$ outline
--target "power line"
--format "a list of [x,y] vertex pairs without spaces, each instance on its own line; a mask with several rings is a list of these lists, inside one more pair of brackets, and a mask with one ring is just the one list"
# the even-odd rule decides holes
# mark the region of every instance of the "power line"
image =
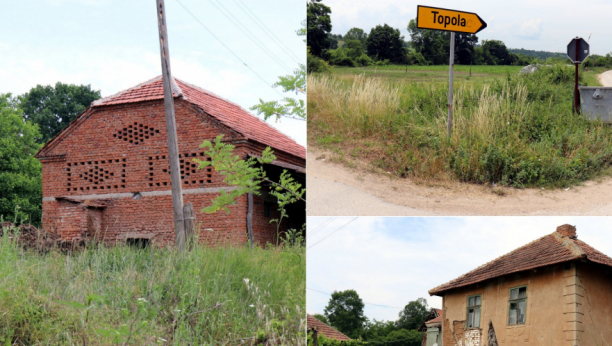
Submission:
[[[379,304],[367,303],[364,302],[363,304],[387,308],[400,309],[400,310],[405,309],[402,307],[398,307],[383,305]],[[306,289],[316,292],[330,296],[332,296],[332,294],[325,292],[320,291],[306,287],[308,288]]]
[[349,224],[357,219],[357,216],[350,221],[345,224],[331,233],[314,244],[308,247],[307,250],[311,248],[324,240],[340,230]]
[[330,218],[317,227],[316,229],[310,232],[308,232],[308,236],[310,237],[317,233],[318,231],[319,230],[332,221],[336,219],[337,218],[334,217]]
[[[286,53],[297,63],[301,63],[300,59],[275,35],[273,31],[272,31],[248,8],[246,4],[239,0],[239,3],[234,0],[234,1],[238,6],[240,8],[254,21],[256,25],[258,25],[267,36],[280,47]],[[257,24],[258,20],[262,25]],[[244,10],[245,7],[248,11],[248,12]],[[271,37],[273,36],[276,40],[276,41]],[[250,12],[252,16],[247,13]],[[285,49],[280,46],[282,45]]]
[[250,70],[261,80],[268,86],[274,90],[278,94],[282,97],[285,97],[269,83],[247,64],[227,46],[215,35],[188,9],[178,0],[176,0],[201,26],[205,29],[222,45],[235,57],[245,66]]
[[224,7],[220,1],[219,4],[234,20],[233,20],[213,2],[213,0],[208,1],[219,10],[227,19],[260,48],[273,60],[278,64],[289,72],[292,71],[288,67],[269,50],[258,38],[250,33],[248,28],[247,28],[229,11]]

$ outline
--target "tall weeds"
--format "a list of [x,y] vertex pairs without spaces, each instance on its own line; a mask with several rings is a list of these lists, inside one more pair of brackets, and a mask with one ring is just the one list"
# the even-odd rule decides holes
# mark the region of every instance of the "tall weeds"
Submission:
[[[571,114],[573,70],[559,66],[540,69],[536,74],[520,77],[505,76],[487,84],[462,84],[454,90],[454,117],[452,138],[447,138],[447,87],[434,83],[409,83],[377,77],[368,78],[362,75],[309,75],[310,88],[308,98],[309,122],[309,132],[320,137],[332,135],[342,136],[344,145],[365,149],[365,158],[378,167],[402,177],[409,176],[428,178],[450,178],[479,183],[495,183],[517,187],[532,186],[565,186],[587,179],[610,164],[612,160],[612,132],[607,124],[587,121],[583,116]],[[363,148],[364,142],[377,144]]]
[[0,237],[0,343],[14,345],[160,345],[251,345],[266,341],[269,345],[304,344],[305,264],[303,248],[275,248],[269,249],[238,247],[207,248],[197,245],[193,251],[183,254],[167,249],[137,249],[121,246],[110,248],[101,247],[88,249],[68,255],[52,252],[44,256],[22,250],[10,237]]

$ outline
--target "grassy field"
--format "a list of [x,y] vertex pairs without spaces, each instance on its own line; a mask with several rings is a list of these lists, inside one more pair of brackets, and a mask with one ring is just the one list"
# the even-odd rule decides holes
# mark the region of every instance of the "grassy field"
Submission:
[[181,254],[169,249],[137,249],[123,246],[91,248],[71,254],[53,252],[43,255],[23,250],[15,245],[10,237],[0,237],[0,343],[4,345],[255,345],[305,345],[305,251],[303,247],[266,249],[241,247],[206,248],[199,246],[189,253]]
[[[336,151],[340,161],[350,162],[356,160],[368,163],[370,167],[402,177],[461,181],[519,187],[563,187],[584,181],[606,169],[612,160],[612,132],[607,124],[586,121],[582,116],[572,114],[574,68],[570,66],[546,67],[529,76],[518,76],[519,66],[473,66],[471,78],[468,66],[456,66],[454,97],[454,121],[453,136],[447,137],[447,112],[448,66],[428,66],[410,67],[388,66],[384,68],[334,68],[331,74],[308,76],[309,142]],[[591,85],[596,83],[596,71],[580,72],[581,83]]]

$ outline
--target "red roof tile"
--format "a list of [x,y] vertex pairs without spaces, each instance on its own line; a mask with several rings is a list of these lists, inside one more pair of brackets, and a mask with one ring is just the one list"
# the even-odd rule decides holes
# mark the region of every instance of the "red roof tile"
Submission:
[[[251,114],[236,104],[222,98],[210,92],[177,79],[173,77],[173,96],[180,97],[195,105],[203,111],[239,133],[248,139],[261,143],[276,150],[280,150],[304,159],[306,158],[306,149],[289,137],[255,116]],[[123,91],[105,98],[94,101],[92,107],[139,102],[162,99],[164,98],[162,76],[155,78]]]
[[442,310],[440,309],[435,309],[438,316],[424,322],[425,323],[431,323],[442,322]]
[[330,326],[319,320],[313,316],[307,314],[307,329],[316,328],[319,334],[324,336],[330,339],[334,339],[342,341],[352,340],[349,337]]
[[[451,281],[430,290],[430,295],[441,295],[446,291],[473,284],[509,274],[579,259],[585,259],[612,267],[612,258],[609,257],[574,237],[568,237],[565,232],[555,232],[538,239],[511,252],[479,267]],[[558,228],[564,230],[565,225]]]

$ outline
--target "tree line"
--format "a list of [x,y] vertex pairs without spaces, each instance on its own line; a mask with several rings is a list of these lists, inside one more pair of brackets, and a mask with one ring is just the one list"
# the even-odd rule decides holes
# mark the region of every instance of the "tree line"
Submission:
[[417,330],[430,312],[426,299],[422,298],[410,302],[399,312],[397,321],[379,321],[375,319],[370,320],[364,314],[364,303],[355,290],[350,289],[343,291],[334,291],[325,309],[323,314],[314,314],[313,316],[325,323],[332,326],[353,339],[390,346],[421,346],[422,333]]
[[28,222],[40,227],[42,215],[42,172],[41,164],[34,156],[43,145],[61,131],[71,121],[94,101],[101,97],[100,91],[92,90],[89,85],[71,85],[58,82],[55,86],[45,86],[39,85],[22,95],[14,97],[10,94],[0,94],[0,219],[21,223]]
[[[369,33],[360,28],[351,28],[345,35],[332,34],[331,8],[323,4],[321,0],[310,0],[307,6],[307,14],[308,72],[324,72],[330,65],[350,67],[393,64],[416,65],[441,65],[448,64],[450,52],[450,32],[422,29],[417,28],[415,19],[411,20],[407,27],[410,37],[408,41],[400,34],[400,30],[385,24],[371,28]],[[455,63],[463,65],[526,65],[538,63],[550,59],[564,61],[568,58],[563,53],[557,53],[508,49],[501,40],[484,40],[479,44],[479,38],[474,34],[456,33],[455,38]],[[594,56],[588,59],[586,66],[612,66],[612,59],[609,53],[606,57]]]

